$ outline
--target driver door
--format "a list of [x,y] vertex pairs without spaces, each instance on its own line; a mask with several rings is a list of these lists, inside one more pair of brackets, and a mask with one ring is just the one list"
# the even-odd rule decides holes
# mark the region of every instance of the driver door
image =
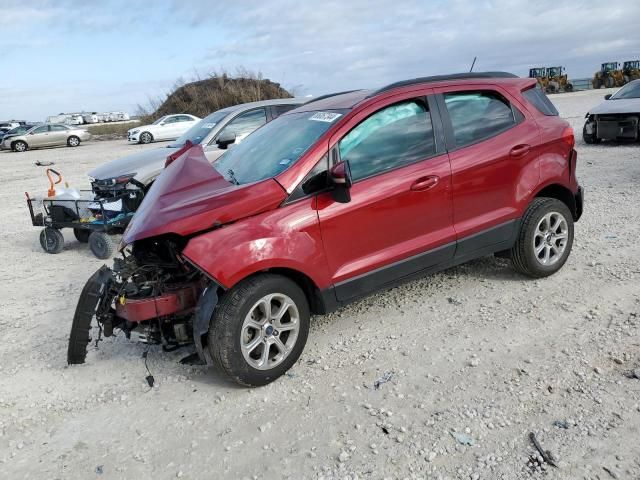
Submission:
[[451,178],[451,171],[448,157],[441,140],[442,130],[434,100],[426,97],[412,98],[409,93],[379,102],[375,108],[356,117],[330,141],[333,163],[347,160],[351,168],[353,184],[350,190],[351,200],[347,203],[337,203],[330,192],[319,194],[317,206],[326,258],[338,300],[346,301],[390,284],[399,279],[451,259],[455,251],[455,232],[453,228]]

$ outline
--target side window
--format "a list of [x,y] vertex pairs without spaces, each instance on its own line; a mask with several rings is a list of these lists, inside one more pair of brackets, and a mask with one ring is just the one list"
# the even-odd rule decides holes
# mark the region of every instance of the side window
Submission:
[[193,121],[193,118],[189,116],[183,115],[177,117],[178,120],[176,121],[181,122],[188,122]]
[[297,105],[275,105],[273,111],[274,109],[274,113],[275,117],[277,117],[297,107]]
[[456,147],[462,147],[496,135],[514,126],[516,122],[512,109],[508,101],[496,92],[488,91],[467,92],[448,93],[444,95],[445,103],[452,124]]
[[531,103],[536,107],[536,109],[546,116],[558,116],[559,113],[553,104],[542,90],[536,86],[523,91],[523,96]]
[[34,134],[38,134],[47,132],[48,130],[48,126],[41,126],[37,128],[33,131]]
[[388,170],[412,163],[426,158],[435,154],[436,150],[430,112],[424,103],[417,101],[407,101],[389,106],[373,114],[358,125],[342,138],[339,144],[340,159],[349,161],[353,179],[358,180]]
[[63,126],[59,125],[51,125],[50,127],[51,131],[65,131],[68,129]]
[[260,109],[251,110],[240,115],[234,119],[219,132],[218,137],[225,135],[229,132],[234,133],[236,137],[236,143],[239,143],[241,140],[266,123],[266,113],[264,108],[258,108]]

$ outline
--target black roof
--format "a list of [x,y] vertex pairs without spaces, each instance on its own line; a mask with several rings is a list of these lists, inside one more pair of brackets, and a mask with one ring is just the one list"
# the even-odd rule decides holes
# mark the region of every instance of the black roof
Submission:
[[355,89],[357,90],[350,90],[326,94],[313,98],[304,104],[306,105],[310,103],[316,102],[324,99],[329,98],[340,95],[351,93],[359,90]]
[[451,80],[474,79],[501,78],[518,78],[518,76],[507,72],[498,72],[479,72],[461,73],[444,75],[421,77],[408,80],[400,81],[390,84],[375,91],[368,96],[370,97],[380,93],[397,88],[414,84],[418,84]]

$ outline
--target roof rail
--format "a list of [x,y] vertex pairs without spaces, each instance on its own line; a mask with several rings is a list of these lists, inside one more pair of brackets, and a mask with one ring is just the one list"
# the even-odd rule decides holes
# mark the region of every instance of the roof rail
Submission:
[[461,73],[444,75],[421,77],[392,83],[375,91],[368,95],[368,98],[380,93],[397,88],[410,85],[450,80],[476,79],[497,78],[518,78],[518,76],[507,72],[498,72],[483,72]]
[[350,90],[332,93],[323,95],[313,98],[307,102],[306,101],[305,105],[328,98],[339,95],[351,93],[357,91],[361,90],[360,89],[356,89],[354,90]]

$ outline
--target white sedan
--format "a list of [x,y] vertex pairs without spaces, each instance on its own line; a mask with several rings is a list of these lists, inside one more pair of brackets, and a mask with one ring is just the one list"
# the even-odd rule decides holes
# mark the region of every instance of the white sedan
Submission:
[[148,144],[154,141],[169,140],[173,140],[179,137],[196,123],[201,120],[200,118],[189,114],[177,114],[173,115],[165,115],[149,125],[138,126],[128,131],[127,136],[129,142]]

